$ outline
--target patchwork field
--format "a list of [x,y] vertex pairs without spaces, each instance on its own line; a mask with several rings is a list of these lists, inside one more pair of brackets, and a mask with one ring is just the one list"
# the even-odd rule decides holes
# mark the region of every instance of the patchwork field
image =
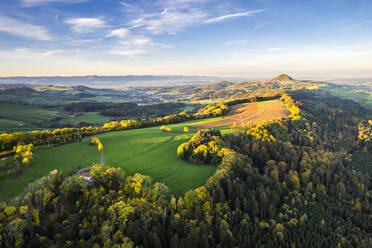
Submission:
[[[175,195],[182,195],[189,190],[201,186],[216,170],[216,166],[194,165],[178,159],[176,155],[177,146],[191,138],[198,128],[208,128],[213,127],[226,132],[237,132],[227,128],[235,122],[239,125],[243,122],[255,122],[288,116],[287,110],[281,107],[279,100],[239,105],[233,110],[231,116],[214,118],[203,120],[196,120],[178,124],[168,125],[172,130],[171,132],[161,132],[159,127],[148,128],[109,133],[98,135],[104,146],[104,160],[106,165],[120,167],[129,175],[140,173],[151,176],[155,181],[164,182]],[[25,168],[21,174],[15,177],[9,177],[0,181],[0,201],[7,201],[17,195],[31,182],[47,174],[53,169],[57,169],[68,175],[75,173],[79,168],[89,166],[95,163],[99,163],[99,154],[96,147],[89,145],[89,137],[82,141],[55,147],[39,147],[34,153],[34,159],[29,168]],[[0,126],[12,124],[19,126],[19,122],[9,123],[0,121]],[[183,131],[185,126],[191,127],[189,134]]]
[[37,127],[32,123],[44,120],[48,120],[54,117],[58,112],[31,106],[18,105],[14,104],[8,104],[0,103],[0,133],[7,132],[24,131],[41,130],[42,128]]
[[[44,121],[49,120],[59,115],[60,111],[55,110],[55,111],[43,108],[39,108],[34,106],[25,105],[9,104],[0,104],[0,132],[27,131],[38,130],[42,129],[36,126],[35,127],[35,122]],[[93,124],[102,124],[110,121],[111,118],[101,115],[97,112],[88,112],[82,114],[75,117],[66,117],[57,122],[60,124],[72,124],[74,125],[80,122],[85,122]]]
[[289,111],[285,108],[280,105],[280,100],[271,100],[269,101],[261,102],[257,102],[245,104],[238,105],[238,107],[231,112],[231,115],[224,118],[218,121],[192,125],[191,127],[196,128],[209,128],[221,126],[231,126],[234,122],[238,127],[248,122],[253,123],[257,123],[266,120],[278,119],[283,118],[289,115]]
[[76,124],[80,122],[97,123],[101,124],[106,123],[110,121],[110,118],[105,116],[100,115],[98,112],[86,112],[88,113],[84,113],[75,117],[66,117],[59,121],[59,123],[66,124]]
[[[159,127],[131,130],[119,132],[112,132],[97,136],[102,142],[104,146],[104,160],[106,165],[123,168],[128,175],[132,175],[137,172],[151,176],[154,180],[166,183],[174,195],[181,195],[189,190],[202,185],[216,170],[216,166],[194,165],[177,159],[176,152],[178,146],[189,139],[196,130],[192,130],[188,133],[183,132],[184,126],[196,123],[201,124],[205,122],[216,121],[216,118],[202,121],[194,121],[171,125],[167,126],[172,128],[172,132],[161,132]],[[65,175],[73,174],[79,167],[85,167],[99,162],[99,154],[96,147],[89,145],[89,138],[82,141],[55,147],[47,147],[39,148],[34,154],[34,160],[29,168],[25,168],[21,174],[13,178],[9,177],[0,182],[0,200],[8,200],[17,195],[31,182],[47,174],[54,169],[62,170]]]
[[372,93],[367,91],[361,90],[355,90],[345,87],[335,87],[330,86],[326,87],[323,87],[319,89],[326,91],[332,95],[338,97],[344,98],[345,99],[354,101],[367,108],[371,109],[372,107]]
[[25,123],[21,121],[12,120],[0,118],[0,133],[9,132],[9,131],[12,132],[29,131],[38,130],[42,130],[42,128],[35,127],[33,126],[29,126],[25,125]]
[[4,119],[6,119],[18,121],[30,122],[35,121],[46,120],[51,118],[57,114],[58,112],[31,106],[18,105],[14,104],[5,104],[1,103],[0,106],[0,117]]

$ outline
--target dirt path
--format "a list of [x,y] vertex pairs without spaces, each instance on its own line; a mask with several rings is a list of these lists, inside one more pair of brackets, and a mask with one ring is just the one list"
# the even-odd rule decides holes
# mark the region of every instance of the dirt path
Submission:
[[247,104],[244,106],[239,108],[234,111],[232,111],[232,115],[228,116],[226,119],[214,122],[195,125],[189,127],[196,128],[208,128],[220,126],[230,126],[235,122],[237,126],[241,126],[242,124],[247,122],[256,123],[266,120],[278,119],[283,118],[289,115],[289,111],[287,109],[280,106],[280,100],[273,100],[264,102],[263,106],[258,106],[257,102]]

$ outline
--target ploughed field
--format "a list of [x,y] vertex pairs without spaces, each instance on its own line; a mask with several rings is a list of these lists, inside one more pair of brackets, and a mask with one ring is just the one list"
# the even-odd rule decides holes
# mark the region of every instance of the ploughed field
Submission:
[[[170,132],[161,132],[159,127],[155,127],[107,133],[101,135],[97,135],[103,144],[104,148],[104,159],[105,165],[116,167],[121,167],[129,176],[138,173],[151,176],[156,181],[163,182],[170,188],[172,193],[176,195],[182,195],[189,190],[203,185],[209,177],[214,174],[216,167],[207,165],[195,165],[178,159],[176,153],[178,146],[182,143],[188,141],[196,131],[191,129],[189,133],[184,133],[183,129],[186,125],[190,125],[194,123],[202,123],[217,120],[215,119],[192,121],[178,124],[166,125],[173,130]],[[93,163],[100,163],[100,158],[97,146],[89,145],[90,136],[82,141],[54,147],[39,147],[34,153],[34,159],[29,168],[25,168],[20,175],[3,179],[0,183],[0,201],[7,201],[16,196],[31,182],[47,174],[52,170],[57,169],[68,175],[75,173],[81,167],[85,167],[89,166]]]
[[260,122],[266,120],[278,119],[286,117],[290,114],[288,110],[280,105],[280,100],[269,100],[271,101],[257,102],[251,103],[238,105],[231,113],[230,115],[222,119],[217,121],[191,125],[190,127],[195,128],[209,128],[221,126],[230,126],[234,124],[234,123],[238,126],[248,123],[253,123],[255,124]]

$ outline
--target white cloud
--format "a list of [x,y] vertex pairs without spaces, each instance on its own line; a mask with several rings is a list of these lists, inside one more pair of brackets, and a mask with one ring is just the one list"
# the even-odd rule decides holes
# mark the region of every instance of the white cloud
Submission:
[[130,32],[129,29],[123,28],[119,28],[121,29],[116,29],[111,31],[109,35],[106,36],[108,37],[116,37],[123,38],[129,35]]
[[117,48],[119,49],[114,49],[108,52],[111,54],[122,55],[132,57],[138,55],[144,54],[148,52],[146,49],[142,49],[138,48],[134,49],[128,48]]
[[105,21],[99,18],[71,18],[66,20],[65,19],[65,23],[70,24],[73,31],[77,33],[86,33],[91,32],[97,29],[107,27],[107,25]]
[[152,40],[150,38],[146,37],[140,37],[138,38],[137,38],[133,40],[133,44],[139,46],[145,46],[151,44],[152,44]]
[[62,52],[61,50],[54,50],[44,51],[32,50],[28,48],[22,48],[24,47],[20,48],[16,48],[12,50],[0,50],[0,55],[2,58],[15,59],[39,59],[49,57],[58,54]]
[[120,45],[112,48],[109,52],[111,54],[115,54],[124,55],[132,57],[138,55],[145,54],[149,52],[153,49],[160,48],[167,48],[171,47],[170,45],[166,44],[162,44],[153,42],[151,38],[143,36],[135,36],[128,39],[129,40],[120,41],[119,43]]
[[251,16],[258,13],[265,11],[266,10],[260,9],[259,10],[255,10],[243,12],[233,14],[225,15],[213,18],[208,19],[204,21],[205,24],[209,23],[213,23],[220,22],[224,20],[237,17],[250,16]]
[[47,41],[52,40],[52,38],[48,31],[43,27],[41,26],[26,23],[10,18],[2,16],[0,16],[0,31],[6,32],[15,35],[34,39],[39,40],[43,40]]
[[[253,15],[265,11],[264,9],[261,9],[229,14],[211,18],[211,13],[221,13],[221,10],[218,4],[211,5],[212,0],[155,0],[153,4],[154,8],[149,10],[146,4],[142,4],[137,5],[121,2],[121,4],[126,12],[130,12],[135,18],[128,22],[129,29],[133,29],[137,28],[142,30],[144,32],[149,32],[153,34],[161,34],[166,33],[171,34],[175,34],[185,28],[191,26],[203,24],[220,22],[227,19]],[[152,11],[156,8],[156,12]],[[228,10],[222,10],[225,12]]]
[[22,0],[20,1],[22,5],[22,6],[27,7],[35,6],[44,4],[53,3],[69,3],[73,4],[83,2],[90,1],[88,0]]
[[136,27],[144,27],[144,29],[150,32],[155,34],[168,33],[175,33],[181,30],[182,28],[200,23],[205,19],[207,15],[204,11],[196,9],[190,9],[182,11],[175,10],[171,10],[167,9],[166,12],[164,9],[160,14],[145,15],[128,23],[129,26]]

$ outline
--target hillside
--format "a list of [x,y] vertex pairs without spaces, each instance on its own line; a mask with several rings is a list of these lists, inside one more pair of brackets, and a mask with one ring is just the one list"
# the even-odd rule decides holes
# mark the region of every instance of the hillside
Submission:
[[284,118],[289,115],[289,111],[284,107],[280,107],[280,100],[272,100],[255,103],[257,102],[234,106],[234,110],[222,120],[218,120],[218,121],[192,125],[193,128],[212,128],[222,126],[230,126],[234,125],[238,127],[249,125],[253,125],[263,121],[267,121],[271,120]]
[[[106,164],[121,168],[131,175],[138,173],[149,175],[156,181],[162,182],[166,183],[174,195],[182,195],[189,190],[201,186],[215,172],[215,167],[211,166],[200,167],[177,159],[175,151],[180,144],[190,138],[194,132],[184,133],[183,129],[185,125],[189,125],[194,122],[171,125],[169,125],[173,132],[163,132],[157,127],[111,133],[96,136],[101,140],[104,145],[105,151],[104,158]],[[4,200],[8,200],[18,195],[31,182],[47,174],[54,169],[61,171],[66,175],[71,175],[79,168],[90,166],[93,163],[99,163],[99,154],[94,146],[89,145],[90,137],[80,142],[54,147],[47,147],[38,149],[35,153],[33,163],[31,167],[25,169],[22,174],[14,178],[2,179],[0,183],[0,199]]]
[[294,79],[286,74],[281,74],[271,79],[271,81],[289,81],[294,80]]

